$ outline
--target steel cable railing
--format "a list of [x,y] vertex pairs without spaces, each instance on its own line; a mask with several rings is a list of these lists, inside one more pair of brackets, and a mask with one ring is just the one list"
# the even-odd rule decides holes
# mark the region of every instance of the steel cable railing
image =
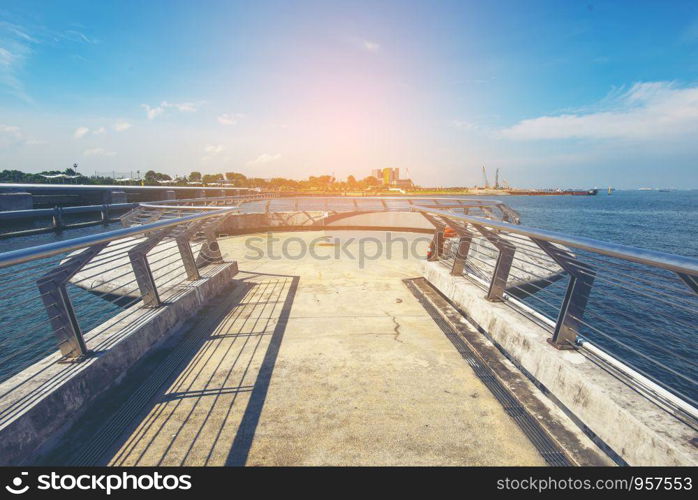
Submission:
[[[0,254],[0,284],[13,290],[0,298],[0,316],[5,328],[0,334],[0,382],[59,348],[63,358],[79,358],[85,354],[84,337],[90,338],[99,325],[133,306],[144,307],[155,304],[197,273],[183,264],[185,257],[194,260],[194,269],[216,261],[217,253],[205,251],[215,238],[214,227],[225,217],[238,213],[243,206],[269,211],[271,204],[289,201],[293,210],[307,211],[319,208],[329,211],[407,211],[417,202],[465,213],[493,216],[501,220],[517,220],[518,215],[500,202],[443,198],[408,199],[396,197],[370,197],[355,199],[343,197],[300,197],[284,199],[275,194],[262,193],[229,197],[177,200],[140,204],[121,218],[124,228],[103,233]],[[178,240],[183,235],[187,240],[190,251],[186,257],[182,255]],[[136,269],[134,259],[146,264],[145,277]],[[142,288],[144,282],[150,282],[151,294],[145,295]],[[198,230],[190,231],[190,226],[198,224]],[[144,250],[143,255],[137,256],[140,247]]]
[[[550,331],[552,344],[560,348],[599,350],[628,367],[628,373],[639,374],[640,383],[670,398],[678,397],[695,409],[698,404],[698,348],[694,340],[698,323],[698,259],[539,230],[429,207],[418,206],[413,209],[422,212],[437,228],[432,257],[485,290],[489,299],[502,301]],[[506,283],[499,294],[494,286],[495,280]],[[447,227],[456,234],[449,238],[443,237]],[[457,252],[467,242],[467,252]]]
[[[111,231],[0,254],[0,283],[6,291],[0,298],[0,320],[4,324],[0,334],[0,383],[58,349],[60,354],[49,359],[51,364],[64,359],[80,359],[87,355],[85,340],[93,337],[98,327],[119,314],[122,322],[143,307],[154,307],[176,295],[182,290],[181,285],[199,277],[197,269],[211,262],[220,262],[220,252],[215,252],[215,227],[227,217],[237,212],[236,208],[223,207],[210,210],[193,207],[184,210],[154,209],[148,208],[144,218],[153,221]],[[153,287],[158,303],[145,303],[143,285]],[[208,245],[207,254],[196,257]],[[140,258],[145,265],[135,265]]]

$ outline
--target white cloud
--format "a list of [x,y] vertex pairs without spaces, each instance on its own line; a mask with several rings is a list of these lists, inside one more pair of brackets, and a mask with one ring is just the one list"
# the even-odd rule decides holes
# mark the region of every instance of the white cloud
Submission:
[[237,113],[233,114],[227,113],[223,113],[217,117],[217,121],[222,125],[235,125],[244,115]]
[[36,139],[23,133],[20,127],[3,124],[0,123],[0,148],[3,148],[14,145],[37,145],[46,144],[46,141]]
[[220,144],[215,145],[209,144],[204,147],[205,155],[200,159],[203,161],[208,161],[212,159],[221,153],[225,150],[224,146]]
[[106,131],[105,127],[100,127],[97,129],[93,130],[92,134],[93,133],[95,135],[101,135],[105,133]]
[[202,101],[196,102],[191,102],[173,103],[166,101],[162,101],[160,105],[152,107],[146,104],[142,104],[141,106],[146,112],[147,117],[151,120],[162,114],[168,109],[172,109],[181,112],[196,112],[203,103]]
[[142,104],[141,106],[145,109],[147,117],[150,121],[156,117],[164,112],[164,108],[159,106],[155,107],[150,107],[150,106],[146,104]]
[[2,124],[0,124],[0,148],[2,148],[19,143],[22,141],[23,136],[19,127]]
[[698,126],[698,87],[680,87],[670,82],[647,82],[634,84],[630,89],[613,95],[597,104],[595,111],[571,113],[552,116],[544,116],[523,120],[511,127],[503,129],[499,133],[503,138],[519,140],[566,139],[574,138],[593,139],[616,139],[659,140],[669,137],[694,136]]
[[479,129],[479,126],[473,123],[467,121],[461,120],[453,120],[452,122],[452,126],[456,128],[467,130],[475,130]]
[[111,151],[106,151],[105,149],[101,148],[91,148],[93,149],[88,149],[83,152],[83,155],[88,157],[91,156],[112,156],[116,155],[116,153]]
[[170,103],[164,100],[160,105],[164,108],[172,108],[176,109],[181,112],[193,112],[197,111],[201,103],[188,102],[180,103]]
[[85,127],[80,127],[75,130],[74,135],[73,133],[74,138],[79,139],[83,137],[89,132],[89,128]]
[[83,33],[75,30],[68,30],[63,33],[64,38],[72,41],[81,42],[89,44],[96,44],[95,40],[90,38]]
[[37,40],[27,34],[21,27],[5,21],[0,21],[0,87],[4,87],[12,94],[22,100],[28,102],[32,102],[31,98],[26,92],[23,84],[19,76],[27,60],[33,52],[33,45],[37,43]]
[[19,127],[15,126],[11,126],[3,124],[0,124],[0,133],[4,135],[8,135],[13,136],[18,138],[21,137],[21,131]]
[[128,122],[124,121],[119,121],[114,124],[113,127],[115,131],[120,132],[127,130],[132,127],[132,124]]
[[[0,89],[4,88],[21,100],[32,103],[32,99],[26,92],[21,77],[25,64],[30,61],[32,55],[36,52],[36,47],[43,44],[54,45],[66,42],[75,42],[93,44],[98,42],[81,32],[73,30],[58,31],[35,25],[31,27],[31,36],[25,28],[7,21],[0,21]],[[82,57],[78,53],[72,56]]]
[[380,50],[380,45],[376,42],[368,40],[363,40],[362,45],[364,49],[370,52],[376,52]]
[[6,49],[0,46],[0,66],[8,67],[17,62],[18,56]]
[[281,158],[281,154],[277,153],[277,154],[262,153],[264,154],[259,155],[256,159],[250,162],[250,164],[263,164],[272,162],[277,160]]

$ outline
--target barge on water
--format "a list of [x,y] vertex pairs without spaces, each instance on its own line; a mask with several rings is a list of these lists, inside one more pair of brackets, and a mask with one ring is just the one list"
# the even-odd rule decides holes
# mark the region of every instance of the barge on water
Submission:
[[598,194],[598,188],[592,188],[594,189],[582,190],[510,190],[507,194],[514,195],[543,196],[573,195],[574,196],[593,196]]

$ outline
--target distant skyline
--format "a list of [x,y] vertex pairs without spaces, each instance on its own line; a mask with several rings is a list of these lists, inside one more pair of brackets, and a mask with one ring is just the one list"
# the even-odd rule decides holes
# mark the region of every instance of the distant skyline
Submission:
[[698,1],[611,1],[295,1],[59,1],[5,0],[0,6],[0,168],[33,172],[67,168],[78,162],[82,173],[156,170],[174,175],[239,171],[248,176],[302,178],[312,175],[367,176],[376,168],[395,167],[422,186],[480,185],[482,165],[515,187],[655,187],[698,188]]

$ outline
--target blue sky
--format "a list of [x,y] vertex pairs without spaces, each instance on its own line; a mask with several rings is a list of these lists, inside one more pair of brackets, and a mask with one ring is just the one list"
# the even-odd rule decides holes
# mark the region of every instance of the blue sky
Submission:
[[698,2],[591,1],[428,2],[398,1],[333,2],[53,1],[4,1],[0,5],[0,167],[33,171],[64,168],[77,161],[84,173],[156,170],[171,173],[240,171],[250,176],[367,175],[373,167],[398,166],[422,185],[469,185],[480,182],[481,165],[519,187],[657,186],[698,188]]

